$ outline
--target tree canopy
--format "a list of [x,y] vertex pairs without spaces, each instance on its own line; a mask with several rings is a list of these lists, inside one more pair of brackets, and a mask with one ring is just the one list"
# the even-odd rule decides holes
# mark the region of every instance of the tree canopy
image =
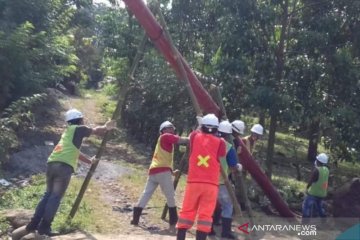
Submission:
[[[221,86],[225,106],[231,120],[254,116],[268,129],[269,137],[267,157],[271,176],[271,162],[276,131],[294,129],[296,134],[306,137],[309,141],[309,161],[316,153],[318,144],[321,140],[336,158],[352,161],[359,160],[360,144],[359,132],[360,102],[360,2],[356,0],[328,0],[324,1],[306,0],[245,0],[241,1],[189,0],[161,0],[161,8],[176,46],[202,80],[205,87],[212,83]],[[149,41],[146,46],[134,79],[129,83],[128,72],[144,33],[132,14],[120,6],[93,5],[91,0],[52,0],[48,1],[32,0],[0,0],[0,112],[18,98],[42,92],[46,87],[81,85],[85,87],[97,87],[98,83],[108,76],[114,79],[120,88],[126,83],[131,84],[122,115],[124,124],[143,141],[154,141],[159,123],[166,119],[172,120],[183,129],[189,129],[194,122],[194,113],[185,90],[162,57]]]

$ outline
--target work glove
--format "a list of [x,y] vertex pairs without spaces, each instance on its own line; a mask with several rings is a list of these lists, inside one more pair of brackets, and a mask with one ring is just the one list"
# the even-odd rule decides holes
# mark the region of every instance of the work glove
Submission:
[[111,130],[116,129],[116,121],[112,120],[108,120],[105,124],[106,130],[109,130],[107,131]]
[[181,174],[180,170],[177,169],[173,171],[172,174],[172,175],[176,177],[180,174]]
[[242,164],[238,163],[237,162],[236,168],[238,172],[240,172],[244,169],[243,168]]

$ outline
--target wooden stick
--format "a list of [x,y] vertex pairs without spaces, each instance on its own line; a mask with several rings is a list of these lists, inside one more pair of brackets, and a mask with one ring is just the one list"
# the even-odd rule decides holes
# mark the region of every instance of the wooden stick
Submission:
[[[106,132],[104,136],[100,146],[95,157],[95,161],[91,166],[85,178],[77,197],[73,205],[67,220],[73,219],[78,209],[86,190],[95,171],[98,165],[106,146],[106,144],[110,136],[110,132]],[[143,49],[144,49],[147,41],[147,37],[145,33],[141,42],[138,47],[134,60],[129,72],[129,82],[133,80],[133,76],[136,69],[143,53]],[[113,112],[112,119],[115,120],[119,118],[125,99],[125,94],[129,87],[129,83],[127,81],[121,88],[118,101],[116,107],[115,111]]]

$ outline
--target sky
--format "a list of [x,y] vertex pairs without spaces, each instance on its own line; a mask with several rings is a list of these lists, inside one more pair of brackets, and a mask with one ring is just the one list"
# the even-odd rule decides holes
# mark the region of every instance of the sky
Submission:
[[110,4],[108,0],[93,0],[93,3],[96,4],[102,3],[109,6]]
[[[108,6],[110,6],[110,4],[108,0],[93,0],[94,5],[95,4],[98,3],[96,4],[101,3],[102,3]],[[120,4],[121,7],[124,7],[124,4],[122,0],[117,0]],[[146,3],[148,1],[144,0],[142,0]]]

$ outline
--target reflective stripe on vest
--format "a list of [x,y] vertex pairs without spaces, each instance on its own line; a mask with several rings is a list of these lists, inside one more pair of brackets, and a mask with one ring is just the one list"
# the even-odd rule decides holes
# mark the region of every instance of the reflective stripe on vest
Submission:
[[68,126],[64,133],[63,133],[59,142],[55,147],[52,152],[48,159],[48,163],[51,162],[62,162],[72,166],[73,170],[76,171],[77,167],[77,163],[80,152],[79,150],[73,143],[74,134],[76,129],[77,125],[72,125]]
[[162,167],[168,167],[172,169],[173,167],[173,160],[174,146],[172,146],[172,151],[170,152],[167,151],[162,148],[160,143],[161,141],[161,137],[163,136],[160,136],[157,141],[152,160],[150,167],[150,169]]
[[308,193],[313,196],[320,197],[326,197],[327,193],[328,183],[329,171],[327,167],[323,166],[319,167],[316,167],[319,173],[318,179],[316,182],[312,183],[309,189],[308,188]]
[[220,145],[223,140],[210,134],[206,134],[201,132],[196,132],[192,139],[191,146],[191,153],[189,159],[189,168],[187,181],[192,182],[211,183],[217,185],[219,184],[220,166],[219,159],[217,159]]
[[[232,146],[232,144],[231,144],[225,140],[226,148],[226,153],[225,157],[221,157],[221,165],[225,173],[228,174],[229,172],[229,167],[227,162],[227,158],[226,157],[228,153]],[[220,186],[222,184],[224,184],[224,180],[221,174],[220,175],[219,182]]]

